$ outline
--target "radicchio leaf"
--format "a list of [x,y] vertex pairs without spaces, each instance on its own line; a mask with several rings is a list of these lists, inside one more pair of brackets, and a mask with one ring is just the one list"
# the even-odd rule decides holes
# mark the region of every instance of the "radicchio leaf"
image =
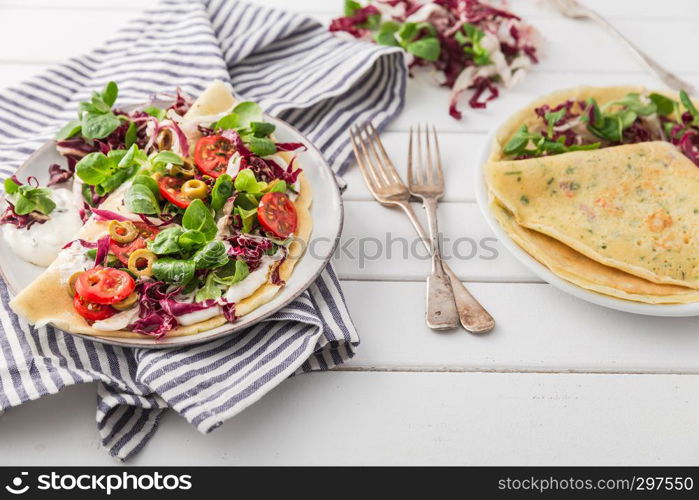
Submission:
[[98,244],[97,242],[92,242],[82,239],[77,239],[68,243],[61,248],[64,249],[71,247],[74,243],[78,242],[81,246],[85,248],[92,249],[97,248]]
[[300,149],[307,150],[306,146],[302,143],[299,143],[290,142],[286,143],[275,143],[276,147],[278,151],[295,151]]
[[100,209],[96,208],[93,208],[92,211],[98,221],[99,220],[103,221],[110,220],[114,220],[123,222],[124,221],[131,221],[132,219],[128,217],[109,210]]
[[0,216],[0,225],[7,224],[15,225],[19,229],[25,228],[28,229],[35,223],[44,224],[50,217],[35,211],[22,215],[16,213],[14,204],[8,200],[4,200],[7,202],[8,206],[4,212]]
[[[431,1],[403,0],[382,0],[363,7],[350,9],[350,14],[330,21],[329,32],[346,32],[355,38],[403,47],[409,53],[411,73],[417,67],[426,67],[441,74],[442,85],[452,89],[449,111],[450,115],[457,119],[461,117],[457,102],[460,95],[469,88],[476,91],[469,102],[471,107],[482,108],[498,95],[493,84],[498,82],[508,86],[515,81],[513,76],[521,77],[529,62],[538,63],[535,29],[512,13],[477,0],[435,0]],[[381,32],[386,24],[376,21],[375,17],[403,25],[425,22],[429,28],[419,28],[411,35],[409,40],[398,40],[392,32]],[[428,39],[439,42],[439,54],[436,60],[431,58],[425,59],[415,54],[409,47],[415,43]],[[464,27],[466,23],[483,33],[490,39],[487,45],[485,63],[482,58],[483,53],[475,50],[473,40]],[[487,90],[490,94],[487,99],[480,98]]]
[[104,265],[109,252],[110,240],[110,235],[105,235],[97,240],[96,245],[97,250],[95,260],[95,267]]
[[51,186],[62,183],[67,181],[73,177],[74,172],[70,170],[64,169],[58,164],[55,163],[49,166],[49,171],[50,179],[46,186]]
[[232,235],[225,238],[231,245],[228,251],[228,255],[235,258],[239,257],[243,259],[251,272],[259,267],[262,258],[268,250],[272,248],[272,241],[266,238],[248,235],[241,233]]

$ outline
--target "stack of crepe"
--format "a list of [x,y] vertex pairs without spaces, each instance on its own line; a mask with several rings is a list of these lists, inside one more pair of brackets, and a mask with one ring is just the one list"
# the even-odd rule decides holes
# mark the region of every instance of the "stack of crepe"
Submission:
[[502,146],[523,123],[532,130],[541,127],[533,108],[546,104],[552,107],[568,99],[579,100],[594,97],[600,105],[644,89],[635,87],[591,88],[586,87],[557,93],[544,97],[510,119],[498,133],[485,173],[492,212],[506,233],[526,252],[564,280],[596,293],[633,301],[655,304],[675,304],[699,301],[699,169],[671,143],[658,141],[609,147],[590,151],[579,151],[532,159],[508,160],[502,153]]

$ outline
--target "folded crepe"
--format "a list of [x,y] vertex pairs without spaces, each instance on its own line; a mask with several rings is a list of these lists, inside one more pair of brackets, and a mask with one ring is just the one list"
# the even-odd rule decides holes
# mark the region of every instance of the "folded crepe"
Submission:
[[604,265],[574,250],[561,242],[542,233],[528,229],[518,224],[512,214],[498,202],[492,201],[491,211],[502,227],[515,243],[549,269],[562,278],[583,288],[602,294],[633,301],[656,304],[691,303],[699,300],[699,290],[675,285],[657,284],[609,266]]
[[[33,282],[13,298],[10,304],[15,313],[26,318],[29,323],[37,325],[51,324],[57,328],[70,332],[104,337],[145,338],[145,335],[124,330],[110,331],[95,329],[74,309],[72,298],[67,291],[66,273],[61,271],[63,257],[60,253],[58,258]],[[295,241],[289,246],[287,258],[279,265],[278,276],[282,283],[288,281],[297,262],[303,252],[304,242],[309,241],[312,225],[309,209],[312,199],[312,189],[302,173],[299,177],[300,187],[298,197],[294,200],[298,221]],[[235,105],[235,100],[223,82],[215,81],[199,96],[185,116],[185,120],[196,121],[203,116],[211,116],[227,112]],[[269,279],[251,295],[235,304],[236,317],[243,316],[271,300],[284,285],[273,284]],[[227,321],[222,314],[210,319],[189,325],[178,326],[168,332],[167,337],[191,335],[218,327]],[[108,222],[99,221],[93,215],[76,235],[76,239],[95,241],[108,233]],[[123,213],[123,202],[127,184],[124,184],[107,198],[99,208]],[[289,152],[277,152],[287,161],[292,160]]]
[[593,96],[600,105],[623,97],[631,92],[643,92],[641,87],[615,87],[602,89],[582,88],[556,93],[541,99],[508,121],[498,133],[485,172],[485,178],[491,197],[491,210],[503,228],[520,247],[564,279],[589,290],[625,299],[649,303],[690,303],[699,299],[699,248],[696,241],[699,234],[699,168],[673,145],[661,140],[519,160],[506,160],[502,152],[503,146],[522,124],[527,124],[531,130],[541,126],[541,119],[533,110],[544,103],[553,107],[567,100],[583,100]]

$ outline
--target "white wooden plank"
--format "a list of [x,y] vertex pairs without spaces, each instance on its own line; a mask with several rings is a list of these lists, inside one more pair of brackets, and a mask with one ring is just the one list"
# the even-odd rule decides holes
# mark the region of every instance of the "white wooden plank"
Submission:
[[[133,11],[117,10],[106,12],[77,9],[66,10],[58,9],[31,9],[18,8],[0,10],[0,62],[20,63],[35,62],[49,62],[58,61],[87,52],[101,44],[113,35],[138,13]],[[32,23],[29,31],[27,23]]]
[[[699,411],[699,376],[440,373],[361,373],[333,372],[299,376],[287,381],[250,408],[209,435],[200,435],[185,421],[172,413],[162,420],[161,428],[130,464],[141,466],[164,465],[533,465],[698,465],[699,457],[695,444],[699,438],[696,416]],[[0,425],[0,465],[118,465],[98,446],[94,418],[94,386],[68,388],[59,396],[50,397],[7,412]]]
[[157,4],[159,0],[121,0],[117,1],[111,0],[60,0],[60,3],[53,0],[3,0],[0,8],[5,9],[31,9],[44,10],[48,9],[57,10],[75,10],[73,9],[96,11],[130,10],[136,13],[143,9],[149,8]]
[[660,318],[628,314],[600,307],[575,298],[545,284],[469,283],[465,284],[497,320],[496,329],[488,335],[476,336],[459,329],[443,335],[430,330],[424,324],[425,283],[372,283],[343,282],[345,296],[362,341],[358,354],[348,365],[361,369],[482,370],[609,372],[699,373],[699,338],[696,318]]
[[[459,133],[444,133],[439,135],[439,143],[443,167],[447,181],[444,200],[448,202],[461,201],[475,202],[475,170],[481,150],[487,145],[487,134]],[[382,136],[382,141],[396,169],[406,180],[408,132],[384,132]],[[357,166],[352,166],[343,177],[348,186],[344,194],[344,200],[373,200]]]
[[[641,7],[637,0],[616,0],[612,2],[605,0],[582,0],[582,2],[606,16],[613,18],[621,17],[628,19],[685,19],[698,17],[699,13],[693,0],[676,0],[646,3]],[[110,0],[61,0],[60,6],[53,0],[4,0],[0,8],[38,8],[108,10],[136,10],[154,5],[157,0],[121,0],[117,2]],[[342,11],[343,0],[305,0],[301,2],[290,2],[286,0],[250,0],[255,3],[307,14],[322,14],[338,16]],[[492,4],[498,6],[503,4],[526,20],[555,17],[560,15],[546,0],[514,0],[507,2],[493,1]]]
[[[640,2],[636,0],[578,0],[583,4],[588,6],[604,16],[613,19],[621,18],[626,19],[686,19],[699,17],[699,12],[696,8],[696,3],[692,0],[670,0],[662,2]],[[519,15],[525,20],[536,20],[549,17],[553,18],[560,17],[551,0],[512,0],[504,3],[514,12]],[[498,5],[498,1],[491,4]]]
[[[383,207],[374,202],[353,201],[345,203],[345,220],[342,238],[333,259],[340,276],[345,279],[378,280],[423,280],[430,270],[430,260],[408,219],[399,210]],[[443,237],[442,249],[444,257],[458,276],[465,280],[488,281],[538,281],[536,277],[527,270],[498,243],[476,205],[472,203],[446,203],[439,206],[440,227]],[[424,222],[424,214],[419,205],[415,204],[415,209]]]

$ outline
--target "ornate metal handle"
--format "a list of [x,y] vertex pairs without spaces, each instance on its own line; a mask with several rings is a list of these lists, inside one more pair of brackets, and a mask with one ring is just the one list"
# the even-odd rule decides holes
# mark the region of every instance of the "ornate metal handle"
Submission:
[[[484,333],[493,329],[495,325],[495,321],[487,311],[470,293],[463,284],[446,263],[442,261],[442,267],[449,279],[461,324],[468,331],[474,333]],[[407,202],[400,202],[395,203],[402,208],[410,220],[427,249],[430,250],[430,239],[420,221],[417,217],[411,205]]]
[[430,249],[432,260],[432,269],[427,281],[427,293],[426,322],[429,327],[436,330],[454,328],[460,323],[454,295],[450,282],[442,266],[442,261],[439,243],[437,217],[437,201],[433,198],[424,198],[424,205],[427,215],[430,238]]

